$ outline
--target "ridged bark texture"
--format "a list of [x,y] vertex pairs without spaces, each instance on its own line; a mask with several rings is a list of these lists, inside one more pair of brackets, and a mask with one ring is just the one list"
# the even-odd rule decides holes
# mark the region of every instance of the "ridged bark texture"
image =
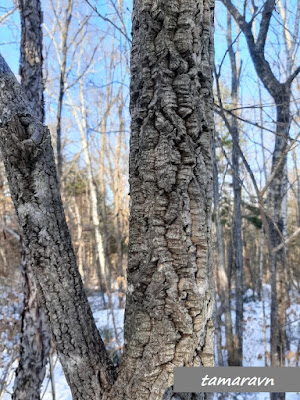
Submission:
[[[46,322],[46,318],[41,306],[34,277],[29,260],[26,259],[24,246],[22,242],[21,257],[21,268],[24,279],[24,308],[22,314],[20,353],[20,357],[15,379],[14,386],[13,400],[39,400],[41,387],[46,371],[46,366],[50,350],[50,344],[51,336]],[[31,107],[34,113],[40,122],[43,122],[44,116],[42,68],[43,63],[42,50],[42,28],[41,30],[42,18],[41,6],[39,0],[20,0],[19,5],[22,30],[21,33],[21,55],[20,66],[21,84],[28,98]]]
[[130,148],[130,193],[131,197],[128,278],[128,288],[125,318],[125,353],[118,378],[113,389],[105,399],[157,400],[162,399],[200,399],[209,397],[203,394],[173,394],[170,388],[173,383],[173,367],[178,366],[212,366],[214,362],[212,314],[213,308],[213,290],[211,248],[212,165],[211,142],[213,134],[212,79],[213,53],[213,1],[203,0],[136,0],[133,5],[132,30],[133,36],[131,62],[131,98],[130,109],[132,118]]
[[22,320],[21,331],[20,356],[14,383],[14,392],[12,396],[12,400],[39,400],[41,387],[46,371],[46,366],[50,350],[50,333],[46,321],[45,315],[43,311],[38,297],[37,288],[35,283],[35,279],[26,259],[24,246],[22,244],[21,261],[21,270],[24,281],[24,308],[21,317]]
[[44,88],[42,71],[43,65],[43,57],[42,53],[43,45],[43,39],[42,26],[43,19],[40,0],[19,0],[19,4],[21,23],[21,45],[20,50],[21,54],[20,65],[20,73],[22,81],[21,83],[23,87],[32,109],[36,117],[43,123],[44,121],[44,97],[43,92]]
[[0,56],[0,146],[12,197],[17,213],[26,251],[26,259],[30,262],[36,281],[43,307],[51,327],[52,335],[67,380],[70,386],[74,400],[87,400],[100,398],[104,390],[112,385],[114,378],[114,371],[94,321],[83,287],[65,218],[59,191],[54,159],[49,130],[34,117],[20,86],[2,57]]

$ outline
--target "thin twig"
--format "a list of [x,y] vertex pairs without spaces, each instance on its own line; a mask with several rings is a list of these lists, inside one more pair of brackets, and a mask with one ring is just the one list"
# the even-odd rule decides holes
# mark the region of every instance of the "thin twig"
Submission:
[[99,13],[99,12],[96,7],[92,5],[89,1],[90,0],[85,0],[88,5],[93,9],[100,18],[106,22],[110,23],[113,27],[119,31],[129,42],[129,43],[133,42],[131,40],[123,30],[118,27],[113,21]]

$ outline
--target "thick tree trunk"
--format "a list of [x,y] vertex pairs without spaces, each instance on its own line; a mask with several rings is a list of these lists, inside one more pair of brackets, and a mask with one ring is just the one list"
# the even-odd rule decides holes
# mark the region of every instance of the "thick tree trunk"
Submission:
[[25,92],[32,110],[39,121],[44,122],[44,96],[43,71],[43,57],[42,53],[43,47],[43,40],[42,25],[43,19],[40,0],[19,0],[19,4],[21,23],[20,69],[21,84]]
[[0,145],[3,155],[12,196],[24,237],[25,247],[31,262],[46,313],[49,319],[55,344],[74,399],[131,400],[211,399],[211,394],[173,394],[173,366],[212,366],[214,362],[214,339],[212,317],[214,304],[211,241],[212,168],[211,143],[213,128],[212,68],[213,64],[213,2],[206,0],[173,0],[145,1],[135,0],[133,8],[133,30],[131,98],[132,133],[130,148],[130,175],[131,209],[128,278],[128,293],[125,318],[125,352],[120,365],[117,379],[93,320],[83,289],[61,203],[49,131],[33,118],[18,84],[1,56],[0,59]]
[[17,213],[26,251],[26,256],[32,267],[42,303],[51,327],[52,335],[65,374],[75,400],[87,400],[101,398],[102,392],[114,382],[114,371],[94,321],[84,292],[64,214],[59,192],[54,159],[49,130],[34,117],[20,86],[2,57],[0,55],[0,85],[2,89],[0,93],[0,144],[12,197]]
[[[128,288],[125,319],[125,353],[118,378],[112,390],[105,399],[155,400],[165,398],[172,398],[172,389],[166,390],[173,382],[173,366],[213,366],[213,328],[211,319],[213,310],[211,240],[212,173],[211,142],[213,131],[212,97],[213,37],[213,3],[200,0],[167,0],[142,2],[135,0],[133,6],[131,77],[131,99],[130,108],[132,120],[130,148],[130,193],[131,197],[128,278]],[[189,395],[177,395],[173,399],[193,398]],[[200,399],[204,395],[194,395]]]
[[[30,262],[26,257],[23,243],[21,243],[21,264],[22,274],[24,278],[24,307],[22,315],[20,353],[20,359],[16,374],[14,385],[14,392],[12,398],[15,400],[36,400],[40,399],[40,390],[45,374],[47,361],[50,350],[50,344],[51,336],[46,322],[46,318],[41,306],[33,273]],[[43,122],[44,118],[43,80],[42,71],[43,60],[42,53],[42,14],[40,0],[21,0],[19,4],[22,29],[21,36],[21,56],[20,67],[21,83],[28,98],[31,108],[40,122]]]

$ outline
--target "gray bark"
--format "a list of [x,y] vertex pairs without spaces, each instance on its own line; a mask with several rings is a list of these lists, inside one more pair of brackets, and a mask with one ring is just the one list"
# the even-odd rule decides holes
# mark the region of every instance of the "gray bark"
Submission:
[[[21,240],[21,268],[24,280],[24,308],[22,314],[20,352],[20,357],[14,383],[14,392],[12,398],[15,400],[39,400],[41,387],[46,371],[46,365],[50,350],[50,344],[51,336],[46,322],[46,318],[41,306],[34,277],[30,263],[28,259],[26,259],[24,246]],[[40,0],[21,0],[19,3],[22,31],[21,32],[21,57],[20,66],[21,84],[29,100],[30,105],[38,120],[43,123],[44,117],[43,83],[42,68],[43,64],[42,47],[42,14]]]
[[43,40],[42,25],[43,19],[40,0],[18,0],[19,4],[21,23],[21,43],[20,50],[21,54],[20,61],[20,68],[21,82],[32,110],[37,118],[43,123],[44,121],[44,101],[43,66],[43,57],[42,53],[43,47]]
[[218,360],[219,366],[225,365],[224,364],[221,348],[222,337],[221,332],[221,317],[224,312],[225,316],[225,326],[226,348],[227,348],[229,365],[234,356],[234,348],[232,330],[232,323],[230,301],[230,291],[225,262],[225,256],[223,240],[223,235],[220,212],[219,197],[218,167],[216,155],[216,133],[215,133],[212,147],[213,163],[213,169],[214,215],[216,229],[217,251],[218,255],[217,278],[217,286],[220,297],[221,305],[218,309],[215,310],[216,316],[216,329],[220,330],[216,334],[218,342]]
[[[285,264],[285,259],[283,249],[275,253],[271,252],[281,243],[283,235],[282,199],[286,158],[280,161],[286,150],[289,138],[291,84],[300,71],[300,67],[296,68],[285,81],[281,83],[275,76],[265,56],[265,45],[272,15],[275,8],[275,0],[268,0],[264,3],[257,40],[255,41],[252,31],[253,18],[250,22],[247,22],[230,0],[221,0],[229,11],[244,34],[247,42],[249,51],[257,73],[263,84],[275,101],[277,114],[275,144],[272,161],[272,173],[276,168],[276,172],[269,187],[268,200],[272,219],[268,218],[268,226],[269,236],[268,238],[272,293],[271,304],[271,361],[273,366],[277,366],[284,365],[285,339],[285,307],[286,301]],[[279,399],[281,400],[285,398],[285,393],[270,393],[271,400]]]
[[128,293],[125,318],[125,349],[116,380],[114,371],[96,327],[84,293],[64,215],[59,192],[49,131],[32,116],[20,87],[2,58],[0,58],[0,142],[12,196],[18,215],[27,253],[30,258],[45,310],[50,322],[55,344],[74,399],[130,400],[187,399],[210,399],[211,394],[173,394],[173,366],[212,366],[214,362],[214,340],[212,314],[214,304],[211,241],[212,168],[211,145],[213,130],[212,68],[213,64],[213,3],[207,0],[135,1],[133,8],[133,41],[131,65],[131,100],[132,132],[130,146],[130,179],[131,205],[128,280]]
[[[62,115],[63,103],[65,92],[66,75],[67,59],[68,49],[67,40],[68,42],[69,29],[72,17],[73,5],[73,0],[68,0],[64,15],[64,20],[62,24],[63,28],[60,33],[61,33],[61,52],[62,52],[60,69],[59,88],[58,100],[57,107],[56,136],[57,164],[57,171],[59,179],[60,180],[62,176],[63,161],[62,148],[62,142],[61,123]],[[60,27],[59,21],[57,22]]]
[[44,313],[41,307],[33,274],[26,259],[24,246],[21,241],[21,270],[24,281],[24,305],[21,317],[22,322],[21,329],[20,357],[18,366],[15,373],[14,390],[12,397],[13,400],[39,400],[41,387],[45,374],[47,361],[50,350],[50,335],[49,330]]
[[54,159],[49,130],[34,117],[23,91],[2,57],[0,55],[0,85],[2,89],[0,93],[0,145],[12,197],[17,213],[26,251],[26,256],[32,267],[43,306],[49,322],[56,348],[74,399],[87,400],[93,398],[100,398],[105,388],[111,385],[114,379],[114,371],[94,321],[84,292],[64,214],[59,192]]
[[[230,133],[232,137],[232,178],[234,198],[234,206],[232,226],[233,234],[233,259],[234,265],[235,287],[236,310],[235,321],[235,335],[234,342],[236,347],[234,365],[238,366],[242,366],[243,362],[243,261],[242,230],[241,203],[241,186],[239,162],[240,158],[239,149],[239,130],[237,118],[232,116]],[[228,12],[228,21],[227,38],[228,50],[231,67],[231,95],[232,103],[237,107],[238,101],[239,79],[239,72],[236,60],[236,54],[232,46],[231,21],[231,16]]]
[[[213,365],[213,329],[211,320],[213,308],[212,283],[211,230],[212,176],[211,141],[213,133],[212,93],[213,39],[213,4],[206,1],[185,0],[150,1],[144,2],[135,0],[133,6],[131,73],[131,96],[130,109],[132,119],[130,149],[130,193],[131,197],[128,276],[128,288],[125,319],[125,353],[118,378],[110,394],[104,399],[162,399],[165,391],[173,382],[173,366]],[[177,394],[178,399],[187,398]]]

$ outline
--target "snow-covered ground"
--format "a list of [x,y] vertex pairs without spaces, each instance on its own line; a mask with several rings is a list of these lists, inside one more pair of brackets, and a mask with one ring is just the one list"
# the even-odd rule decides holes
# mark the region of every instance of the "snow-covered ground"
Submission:
[[[264,312],[262,302],[252,299],[250,290],[245,294],[244,313],[244,366],[265,366],[265,359],[269,364],[269,345],[270,325],[268,317],[264,326],[263,314],[270,316],[270,286],[264,285]],[[1,400],[10,400],[13,385],[14,371],[17,365],[17,359],[9,370],[9,363],[13,356],[16,357],[18,338],[17,331],[22,299],[7,288],[1,287],[0,294],[0,348],[1,352],[0,361],[0,387],[5,373],[9,371],[6,377],[7,387],[4,395]],[[89,299],[96,323],[107,346],[113,357],[118,357],[120,348],[123,343],[123,328],[124,310],[117,307],[117,296],[113,297],[113,308],[104,308],[102,299],[100,295],[94,294]],[[287,311],[288,324],[287,329],[290,346],[290,351],[287,358],[290,366],[299,366],[299,353],[297,356],[297,348],[300,337],[300,295],[294,293],[291,297],[291,305]],[[71,400],[71,394],[59,362],[55,354],[53,360],[54,371],[53,372],[56,400]],[[231,400],[269,400],[269,393],[227,393],[224,398]],[[42,390],[42,400],[53,400],[49,369],[48,367]],[[300,393],[286,393],[286,400],[300,400]],[[215,398],[222,398],[216,394]]]
[[[245,293],[244,300],[244,313],[243,362],[243,366],[261,367],[265,367],[265,360],[270,367],[270,347],[269,343],[270,337],[270,313],[271,293],[269,285],[263,285],[263,295],[264,303],[253,299],[252,292],[250,289]],[[293,292],[290,298],[290,306],[287,310],[287,335],[290,342],[290,350],[287,356],[287,366],[296,366],[300,367],[299,356],[297,349],[300,339],[300,295]],[[225,393],[226,400],[270,400],[269,393]],[[286,393],[286,400],[300,400],[300,393]],[[222,326],[222,339],[225,348],[225,328]],[[232,315],[232,322],[236,318],[233,310]],[[216,398],[222,398],[220,393]],[[225,350],[223,350],[224,354],[225,357]]]

